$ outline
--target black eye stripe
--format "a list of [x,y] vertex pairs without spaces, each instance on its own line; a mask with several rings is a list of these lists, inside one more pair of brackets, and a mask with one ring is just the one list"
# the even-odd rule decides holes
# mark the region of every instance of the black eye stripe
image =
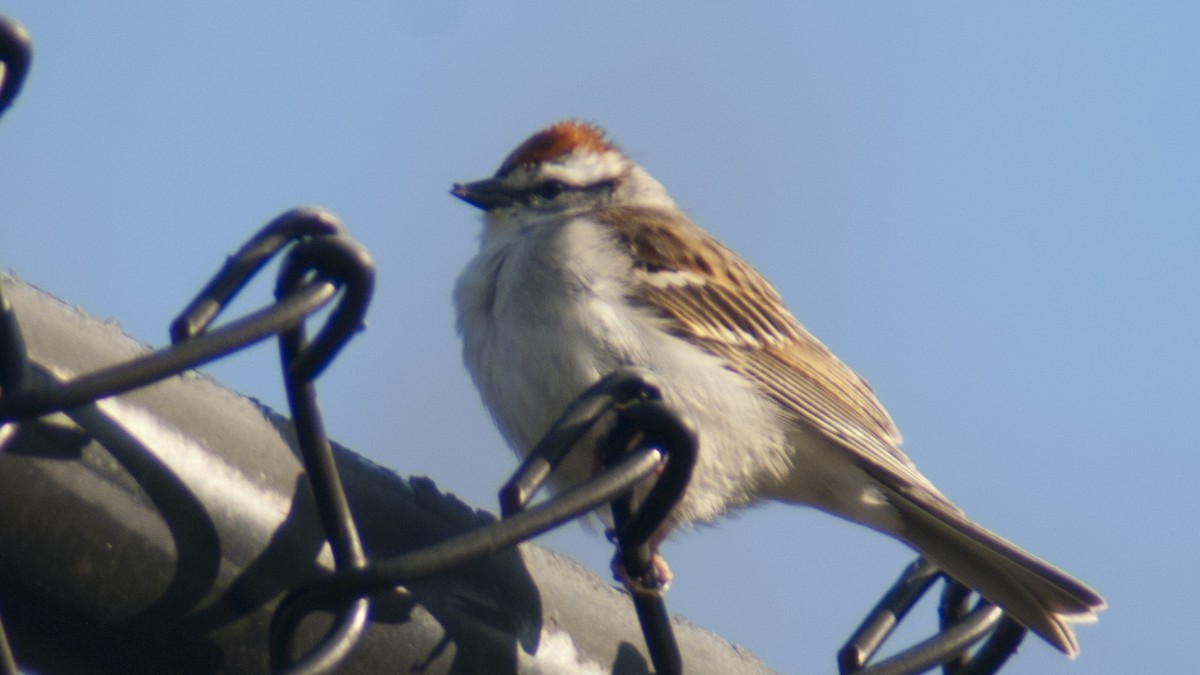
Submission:
[[526,204],[532,204],[551,201],[566,193],[587,193],[611,190],[615,185],[615,180],[606,180],[583,186],[572,185],[556,179],[550,179],[520,191],[515,197]]
[[523,202],[527,204],[538,203],[553,200],[564,192],[577,190],[580,189],[557,180],[547,180],[520,191],[518,198]]
[[547,180],[534,188],[537,195],[547,200],[552,199],[568,189],[568,186],[562,182],[557,180]]

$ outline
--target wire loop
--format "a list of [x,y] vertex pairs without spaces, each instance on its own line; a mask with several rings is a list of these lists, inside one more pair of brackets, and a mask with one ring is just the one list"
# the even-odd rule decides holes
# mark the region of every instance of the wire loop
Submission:
[[309,380],[315,379],[353,336],[364,327],[366,311],[372,297],[374,285],[374,265],[365,249],[348,239],[334,236],[323,236],[302,241],[292,249],[281,270],[276,291],[277,298],[284,298],[299,290],[308,275],[338,284],[343,290],[343,295],[325,325],[315,338],[296,353],[290,354],[286,366],[296,379]]
[[235,253],[228,258],[224,266],[170,325],[171,341],[175,343],[191,338],[204,331],[232,299],[267,262],[290,244],[308,238],[323,235],[345,235],[345,229],[338,219],[327,211],[314,207],[301,207],[287,211],[266,225]]
[[[324,235],[303,240],[291,250],[280,271],[276,289],[276,298],[284,298],[299,290],[306,284],[321,280],[341,286],[340,300],[313,341],[306,341],[303,323],[279,334],[280,350],[286,390],[309,483],[334,556],[336,570],[362,569],[367,563],[357,526],[353,518],[320,414],[312,382],[362,326],[373,290],[374,272],[370,258],[361,247],[338,235]],[[340,612],[332,630],[300,659],[286,667],[288,673],[332,673],[365,632],[370,608],[369,597],[356,598]],[[286,641],[273,642],[272,662],[277,668],[285,664]]]
[[631,593],[655,671],[664,674],[682,672],[682,661],[663,596],[664,585],[655,568],[650,540],[661,528],[685,490],[695,463],[697,440],[691,424],[661,402],[661,388],[650,370],[624,366],[605,377],[573,401],[500,491],[501,509],[507,519],[516,516],[570,452],[589,452],[589,440],[602,433],[595,455],[603,458],[608,471],[633,453],[653,448],[663,453],[665,461],[644,498],[639,501],[635,489],[639,482],[631,483],[612,503],[614,527],[612,538],[617,545],[617,560],[638,587]]
[[4,113],[19,94],[32,61],[32,50],[30,36],[26,29],[19,23],[6,16],[0,15],[0,117]]
[[[989,675],[996,672],[1015,651],[1027,631],[992,604],[981,600],[972,609],[969,604],[970,589],[949,578],[932,562],[919,558],[909,565],[838,653],[839,672],[845,675],[904,675],[924,672],[941,665],[945,675]],[[911,609],[938,579],[946,581],[939,607],[940,629],[938,634],[875,664],[867,664]],[[972,655],[969,650],[990,635],[990,639]]]

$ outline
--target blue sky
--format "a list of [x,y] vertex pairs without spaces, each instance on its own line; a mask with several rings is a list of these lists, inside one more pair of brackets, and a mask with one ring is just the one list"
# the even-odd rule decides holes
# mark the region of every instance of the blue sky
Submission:
[[[154,344],[165,344],[167,322],[232,250],[269,218],[292,206],[315,203],[336,212],[377,260],[379,281],[369,327],[319,383],[329,429],[337,439],[403,474],[424,474],[476,506],[494,509],[495,490],[517,463],[497,434],[461,366],[450,301],[453,281],[476,247],[477,213],[446,194],[452,182],[489,175],[512,146],[549,121],[570,116],[596,121],[666,186],[693,217],[771,278],[800,320],[873,384],[905,434],[907,451],[927,475],[976,519],[1094,585],[1111,604],[1098,624],[1081,628],[1082,655],[1074,665],[1032,639],[1006,673],[1110,673],[1187,671],[1198,598],[1200,397],[1197,393],[1200,271],[1200,6],[1190,3],[817,4],[372,2],[344,3],[66,4],[23,0],[0,7],[30,28],[37,52],[25,92],[0,123],[0,265]],[[746,647],[783,672],[831,671],[834,652],[912,554],[887,538],[812,511],[769,506],[674,539],[663,549],[676,574],[670,608]],[[266,345],[209,369],[228,386],[284,408],[273,347]],[[611,552],[602,539],[571,525],[543,540],[605,574]]]

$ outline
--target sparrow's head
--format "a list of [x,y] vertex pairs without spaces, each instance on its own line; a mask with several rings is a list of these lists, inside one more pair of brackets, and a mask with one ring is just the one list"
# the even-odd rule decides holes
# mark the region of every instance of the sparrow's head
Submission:
[[510,153],[492,178],[454,185],[452,194],[496,217],[537,217],[598,208],[610,204],[648,203],[666,206],[673,205],[663,187],[606,138],[603,130],[591,124],[569,120],[556,123],[534,134]]

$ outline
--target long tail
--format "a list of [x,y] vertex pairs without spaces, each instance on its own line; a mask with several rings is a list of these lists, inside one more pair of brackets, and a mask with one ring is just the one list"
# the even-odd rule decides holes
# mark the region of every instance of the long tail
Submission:
[[884,487],[890,504],[900,512],[904,523],[904,530],[895,534],[942,568],[947,574],[1001,607],[1016,620],[1071,657],[1079,652],[1072,623],[1096,621],[1096,612],[1106,606],[1100,595],[1083,583],[969,520],[960,513],[933,502],[922,504],[921,500]]

